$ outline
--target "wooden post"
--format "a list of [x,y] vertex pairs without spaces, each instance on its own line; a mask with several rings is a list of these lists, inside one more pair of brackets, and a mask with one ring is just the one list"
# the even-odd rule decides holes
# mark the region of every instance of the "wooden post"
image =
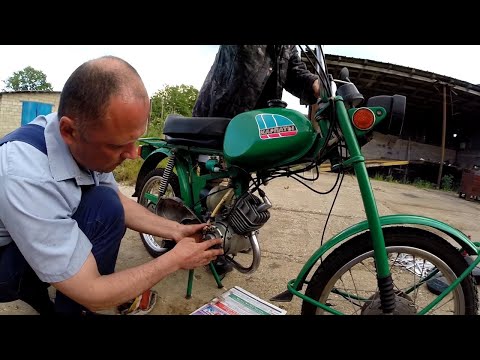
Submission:
[[403,179],[403,183],[407,183],[408,174],[408,170],[410,158],[410,149],[411,139],[409,136],[407,146],[407,155],[406,157],[407,163],[405,166]]
[[443,84],[443,118],[442,137],[441,154],[441,158],[438,175],[437,184],[437,188],[440,189],[442,175],[444,160],[445,154],[446,132],[446,84]]

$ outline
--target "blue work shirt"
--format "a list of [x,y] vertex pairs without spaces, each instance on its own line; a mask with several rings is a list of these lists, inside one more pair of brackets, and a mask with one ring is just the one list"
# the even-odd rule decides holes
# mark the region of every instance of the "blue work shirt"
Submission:
[[89,172],[80,168],[72,156],[59,131],[59,120],[56,112],[48,115],[36,117],[31,123],[45,127],[45,138],[48,156],[29,144],[20,141],[8,142],[0,147],[0,246],[8,244],[13,240],[27,261],[42,281],[49,283],[63,281],[73,276],[80,270],[92,248],[91,243],[72,217],[76,211],[81,200],[82,191],[80,185],[106,185],[118,191],[118,186],[112,173]]

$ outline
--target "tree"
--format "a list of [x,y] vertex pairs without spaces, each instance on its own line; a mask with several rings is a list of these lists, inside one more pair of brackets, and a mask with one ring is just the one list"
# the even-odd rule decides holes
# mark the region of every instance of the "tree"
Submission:
[[21,70],[13,73],[13,75],[6,80],[4,80],[5,86],[4,91],[33,91],[31,90],[40,91],[53,91],[53,87],[50,83],[46,81],[46,76],[41,70],[37,70],[30,66],[29,66]]
[[160,135],[161,134],[166,117],[170,114],[177,114],[185,116],[191,116],[192,114],[193,107],[198,96],[198,90],[190,85],[175,86],[165,85],[164,88],[156,92],[151,99],[151,115],[149,133],[150,136]]

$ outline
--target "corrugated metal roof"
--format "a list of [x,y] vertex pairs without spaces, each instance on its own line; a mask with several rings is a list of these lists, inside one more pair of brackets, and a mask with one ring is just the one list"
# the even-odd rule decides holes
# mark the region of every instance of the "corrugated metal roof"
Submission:
[[[347,66],[350,78],[365,99],[379,95],[404,95],[407,99],[405,121],[400,124],[381,123],[378,130],[382,132],[438,146],[441,144],[442,131],[443,105],[444,101],[443,90],[445,85],[446,92],[447,126],[447,147],[456,148],[460,138],[453,138],[453,133],[458,133],[463,136],[480,138],[480,86],[468,82],[444,75],[400,65],[371,60],[332,54],[325,54],[327,70],[334,78],[338,78],[341,69]],[[303,54],[303,59],[311,71],[315,70]],[[480,144],[477,140],[473,146],[480,149]]]
[[451,77],[427,71],[394,64],[365,59],[326,54],[326,62],[329,72],[335,77],[343,67],[348,67],[350,74],[350,78],[365,97],[382,94],[399,94],[407,96],[407,104],[413,106],[427,110],[443,103],[442,88],[444,84],[448,86],[449,94],[447,101],[447,107],[452,103],[455,111],[461,111],[466,117],[480,113],[480,85],[474,84]]
[[8,91],[0,92],[0,96],[4,94],[13,94],[30,93],[28,94],[35,93],[52,93],[59,94],[62,92],[58,91],[46,91],[30,90],[26,90],[24,91]]

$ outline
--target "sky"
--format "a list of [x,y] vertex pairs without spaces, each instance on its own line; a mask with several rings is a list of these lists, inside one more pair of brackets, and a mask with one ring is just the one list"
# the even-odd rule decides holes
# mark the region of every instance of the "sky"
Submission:
[[[4,80],[28,66],[43,72],[55,91],[61,91],[65,82],[70,74],[85,61],[105,55],[113,55],[123,58],[136,68],[143,80],[150,97],[166,85],[172,86],[185,84],[200,88],[214,60],[219,45],[0,45],[0,90],[4,88]],[[455,78],[475,84],[480,84],[480,45],[324,45],[324,52],[328,54],[340,55],[378,61],[411,67]],[[283,97],[290,107],[306,113],[306,107],[299,104],[299,100],[286,92]]]

